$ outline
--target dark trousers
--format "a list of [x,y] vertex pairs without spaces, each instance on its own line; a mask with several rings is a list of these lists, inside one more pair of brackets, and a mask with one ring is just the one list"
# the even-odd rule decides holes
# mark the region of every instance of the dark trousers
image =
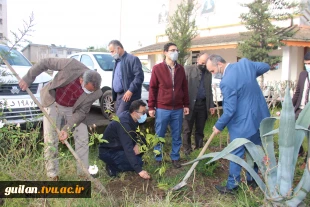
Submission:
[[195,149],[201,148],[203,147],[204,129],[205,123],[207,119],[207,116],[208,112],[206,106],[206,100],[203,101],[196,101],[192,114],[191,118],[190,120],[184,119],[183,122],[183,135],[182,133],[183,141],[183,148],[185,152],[189,152],[192,151],[191,144],[191,138],[192,130],[195,123]]
[[129,110],[129,108],[133,100],[131,100],[127,102],[123,101],[122,99],[124,95],[125,92],[121,92],[123,93],[117,93],[117,96],[115,106],[115,110],[116,116],[118,116],[124,111]]
[[[108,151],[100,152],[99,153],[99,158],[106,163],[114,175],[115,175],[119,172],[132,171],[134,171],[126,156],[124,151],[122,150],[114,151],[116,150],[106,150]],[[142,159],[142,155],[137,155],[136,158],[138,162],[138,163],[142,168],[143,163]]]

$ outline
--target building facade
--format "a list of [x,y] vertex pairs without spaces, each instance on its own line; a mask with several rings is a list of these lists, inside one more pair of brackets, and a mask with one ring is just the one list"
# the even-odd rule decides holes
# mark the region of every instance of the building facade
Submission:
[[[198,28],[199,35],[192,41],[192,45],[190,49],[191,55],[186,64],[194,64],[198,53],[204,51],[210,54],[216,54],[220,55],[228,62],[236,62],[240,57],[237,47],[240,40],[241,42],[240,32],[247,32],[245,26],[241,24],[240,14],[247,12],[247,8],[240,5],[243,3],[250,3],[252,0],[195,0],[196,4],[195,15],[196,24]],[[304,69],[303,64],[303,57],[306,52],[310,50],[310,0],[299,0],[300,3],[305,3],[306,7],[302,14],[296,17],[291,21],[272,22],[283,28],[291,29],[295,33],[292,37],[283,41],[286,45],[278,50],[273,51],[271,55],[278,55],[282,56],[282,62],[278,64],[277,68],[269,72],[265,77],[265,81],[296,80],[300,72]],[[148,44],[132,51],[132,53],[140,57],[145,60],[150,68],[155,64],[163,61],[163,45],[169,40],[165,34],[165,30],[168,24],[167,18],[167,14],[172,15],[175,11],[182,0],[162,0],[157,3],[158,12],[152,23],[157,23],[157,27],[154,30],[152,42],[148,40]],[[277,12],[282,10],[278,8],[273,8]],[[146,35],[150,33],[143,33]]]
[[53,44],[50,45],[34,44],[31,43],[21,50],[24,56],[33,63],[39,62],[41,60],[45,58],[57,57],[62,58],[67,58],[68,55],[79,52],[86,51],[86,50],[74,48],[68,48],[64,46],[57,46]]
[[5,38],[3,38],[8,36],[7,19],[7,1],[5,0],[0,0],[0,41],[1,43],[5,43]]

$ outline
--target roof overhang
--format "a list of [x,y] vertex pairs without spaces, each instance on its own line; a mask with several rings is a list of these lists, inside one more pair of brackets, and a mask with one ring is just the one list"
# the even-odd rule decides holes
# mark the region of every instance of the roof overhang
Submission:
[[[192,40],[191,46],[188,51],[202,51],[209,50],[230,49],[234,49],[238,47],[238,43],[242,42],[246,36],[249,32],[247,32],[242,35],[239,33],[211,36],[203,37],[199,37]],[[283,28],[281,32],[288,31],[295,33],[290,37],[285,38],[282,42],[289,46],[310,47],[310,26],[300,26],[294,25],[290,27]],[[144,47],[137,50],[132,51],[131,53],[137,56],[144,55],[148,55],[163,54],[163,46],[168,42],[161,42],[155,44]]]
[[286,46],[290,46],[305,47],[310,47],[310,40],[307,41],[303,40],[282,40],[282,41]]

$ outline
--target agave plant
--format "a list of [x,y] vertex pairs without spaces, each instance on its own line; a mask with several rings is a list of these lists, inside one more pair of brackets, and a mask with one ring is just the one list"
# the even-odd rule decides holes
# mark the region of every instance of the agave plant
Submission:
[[[265,197],[266,205],[271,206],[298,206],[306,196],[310,189],[310,175],[308,163],[298,184],[294,188],[293,184],[295,168],[297,161],[299,150],[304,138],[308,137],[308,148],[310,149],[309,131],[308,128],[310,124],[310,104],[307,104],[300,114],[298,119],[295,124],[295,115],[288,87],[287,86],[284,100],[282,104],[281,117],[272,117],[264,119],[260,125],[260,135],[261,133],[262,146],[259,146],[244,138],[238,138],[231,142],[222,152],[210,153],[185,164],[190,164],[199,160],[208,158],[212,158],[207,164],[222,158],[232,161],[240,165],[249,172],[258,185]],[[247,162],[244,160],[230,153],[230,152],[243,145],[245,145],[247,152]],[[279,133],[278,145],[279,143],[279,155],[278,159],[276,158],[274,144],[274,135]],[[262,175],[261,178],[253,169],[254,162],[257,164]],[[278,129],[274,129],[274,125],[277,118],[281,121]],[[308,152],[308,160],[309,158],[309,150]]]

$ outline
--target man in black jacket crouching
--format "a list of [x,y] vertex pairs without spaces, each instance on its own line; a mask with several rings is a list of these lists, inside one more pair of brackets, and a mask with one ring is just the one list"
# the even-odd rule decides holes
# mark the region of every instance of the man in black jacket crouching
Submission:
[[120,114],[119,118],[120,122],[113,121],[109,124],[104,133],[103,139],[107,140],[109,143],[101,143],[99,146],[99,158],[106,163],[106,168],[108,175],[112,177],[117,175],[118,172],[133,171],[137,172],[142,179],[150,179],[148,172],[142,169],[143,162],[142,161],[142,155],[139,150],[139,146],[137,144],[137,135],[135,132],[138,127],[139,123],[144,123],[147,117],[146,112],[146,104],[141,100],[137,100],[132,102],[130,106],[129,111],[125,111]]

